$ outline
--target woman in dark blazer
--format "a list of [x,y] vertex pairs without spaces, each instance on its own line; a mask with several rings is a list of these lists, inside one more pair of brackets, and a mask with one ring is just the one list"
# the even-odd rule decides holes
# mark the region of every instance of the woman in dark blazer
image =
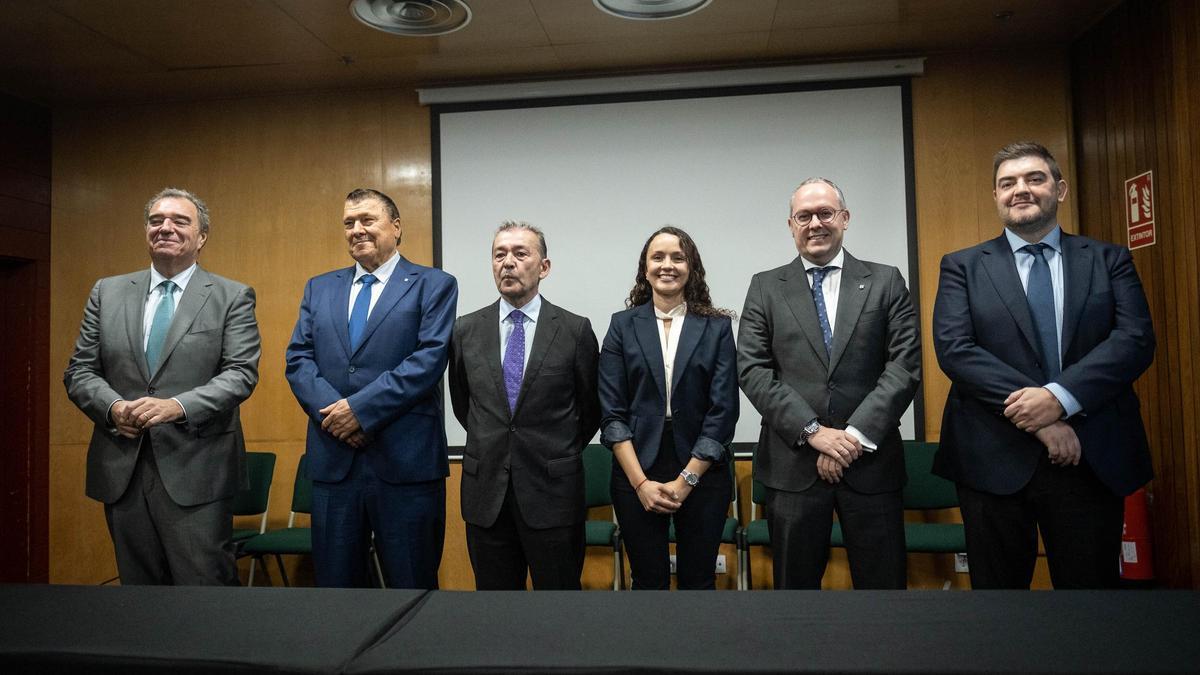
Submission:
[[713,308],[698,249],[687,232],[665,226],[650,236],[642,250],[633,287],[624,310],[613,315],[599,358],[599,389],[602,413],[601,441],[615,453],[611,496],[630,562],[633,589],[664,590],[670,587],[668,528],[674,518],[676,536],[677,584],[680,589],[714,589],[714,567],[732,491],[726,447],[732,440],[739,411],[735,345],[731,326],[732,312]]

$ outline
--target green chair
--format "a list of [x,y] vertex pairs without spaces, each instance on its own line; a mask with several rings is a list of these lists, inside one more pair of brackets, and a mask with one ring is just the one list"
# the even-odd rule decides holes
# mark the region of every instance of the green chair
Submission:
[[[613,457],[611,452],[602,445],[592,444],[585,448],[583,454],[585,482],[585,500],[587,508],[612,505],[610,489]],[[587,547],[598,546],[613,549],[613,590],[622,590],[624,581],[623,558],[619,528],[614,514],[612,520],[586,520],[585,525],[585,539]]]
[[[722,544],[733,544],[737,553],[737,561],[738,567],[736,581],[737,589],[741,590],[742,576],[740,542],[741,526],[738,518],[739,510],[739,493],[737,484],[735,462],[731,459],[728,463],[730,478],[733,484],[733,488],[731,500],[731,514],[727,516],[720,540]],[[668,533],[670,543],[676,543],[676,538],[675,526],[672,518]]]
[[[275,453],[257,452],[246,452],[245,459],[249,482],[248,488],[240,491],[234,496],[232,508],[233,516],[250,516],[261,515],[258,528],[234,528],[232,536],[236,558],[245,555],[241,546],[251,538],[266,532],[268,509],[273,473],[276,462]],[[257,560],[252,560],[250,576],[253,577]]]
[[[905,458],[908,481],[903,491],[904,509],[914,511],[927,511],[957,508],[958,503],[956,487],[954,483],[932,473],[933,458],[938,448],[938,443],[905,441]],[[941,523],[905,522],[906,549],[911,553],[958,553],[966,551],[965,531],[962,523]]]
[[752,478],[751,501],[749,520],[740,532],[739,545],[739,590],[752,590],[752,578],[750,566],[750,552],[752,546],[765,547],[770,547],[769,531],[766,519],[759,516],[758,507],[765,504],[765,486],[753,477],[754,472],[752,469]]
[[[254,556],[255,562],[263,562],[265,574],[265,556],[273,555],[277,562],[284,586],[290,585],[284,568],[282,555],[311,555],[312,550],[311,528],[295,527],[296,513],[311,514],[311,504],[312,481],[308,476],[306,454],[300,458],[293,490],[293,494],[287,528],[268,531],[253,537],[243,544],[243,550],[245,554]],[[247,586],[253,586],[255,567],[253,563]]]

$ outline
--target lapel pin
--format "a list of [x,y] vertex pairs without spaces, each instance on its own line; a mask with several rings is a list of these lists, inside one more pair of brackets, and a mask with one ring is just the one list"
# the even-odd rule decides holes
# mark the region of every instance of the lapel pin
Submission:
[[859,284],[858,288],[860,289],[858,290],[862,290],[866,287],[865,286],[864,284]]
[[410,281],[408,280],[410,279],[406,277],[403,281],[406,282]]

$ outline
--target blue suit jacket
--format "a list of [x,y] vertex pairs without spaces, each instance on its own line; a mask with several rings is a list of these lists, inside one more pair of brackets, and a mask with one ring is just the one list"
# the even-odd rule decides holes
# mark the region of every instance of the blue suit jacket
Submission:
[[[600,441],[610,448],[617,442],[632,439],[642,469],[649,468],[658,454],[665,418],[665,367],[653,306],[650,302],[613,315],[601,350],[599,366],[599,390],[602,416]],[[688,313],[677,346],[672,380],[671,397],[674,441],[680,461],[686,464],[690,456],[715,461],[726,458],[725,447],[732,442],[739,411],[735,348],[730,319],[726,317],[704,317]]]
[[441,270],[413,264],[402,257],[371,313],[359,348],[351,352],[348,331],[349,296],[355,267],[345,268],[314,277],[306,285],[298,320],[286,353],[286,375],[294,395],[309,418],[306,448],[311,479],[330,482],[342,480],[348,473],[356,451],[321,429],[320,409],[345,397],[370,441],[363,451],[377,477],[395,484],[439,479],[449,475],[440,381],[447,364],[449,342],[455,316],[457,296],[456,279]]
[[[1048,381],[1039,362],[1036,335],[1011,248],[1003,236],[943,257],[933,320],[934,341],[939,363],[952,382],[944,414],[935,472],[979,490],[1000,494],[1013,494],[1028,482],[1046,449],[1033,435],[1019,430],[1003,414],[1005,397],[1020,388],[1044,386]],[[1082,404],[1082,412],[1069,419],[1081,443],[1083,459],[1115,494],[1126,495],[1150,480],[1152,474],[1145,433],[1132,383],[1151,363],[1155,346],[1153,327],[1142,287],[1127,248],[1064,233],[1062,237],[1064,280],[1061,376],[1056,380]]]

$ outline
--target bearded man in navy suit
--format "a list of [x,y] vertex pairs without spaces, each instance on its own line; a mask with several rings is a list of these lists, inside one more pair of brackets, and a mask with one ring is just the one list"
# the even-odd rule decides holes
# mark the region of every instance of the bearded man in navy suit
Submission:
[[437,589],[445,526],[445,477],[449,474],[440,379],[447,365],[449,342],[456,309],[457,285],[453,277],[440,270],[413,264],[397,252],[402,232],[397,206],[388,196],[375,190],[355,189],[345,199],[343,226],[354,266],[319,275],[307,282],[297,323],[286,354],[286,376],[309,421],[306,447],[313,486],[312,516],[313,554],[316,581],[319,586],[358,587],[368,585],[367,558],[372,537],[388,587]]
[[1039,528],[1045,545],[1051,578],[1055,588],[1103,588],[1117,585],[1124,498],[1153,477],[1146,437],[1132,383],[1152,362],[1155,340],[1147,303],[1128,248],[1062,232],[1056,210],[1067,196],[1067,185],[1052,154],[1040,144],[1021,142],[1004,147],[995,155],[993,196],[1005,231],[997,238],[943,257],[933,320],[934,342],[939,363],[951,380],[934,472],[957,482],[966,534],[971,579],[973,588],[1028,588],[1033,576]]

